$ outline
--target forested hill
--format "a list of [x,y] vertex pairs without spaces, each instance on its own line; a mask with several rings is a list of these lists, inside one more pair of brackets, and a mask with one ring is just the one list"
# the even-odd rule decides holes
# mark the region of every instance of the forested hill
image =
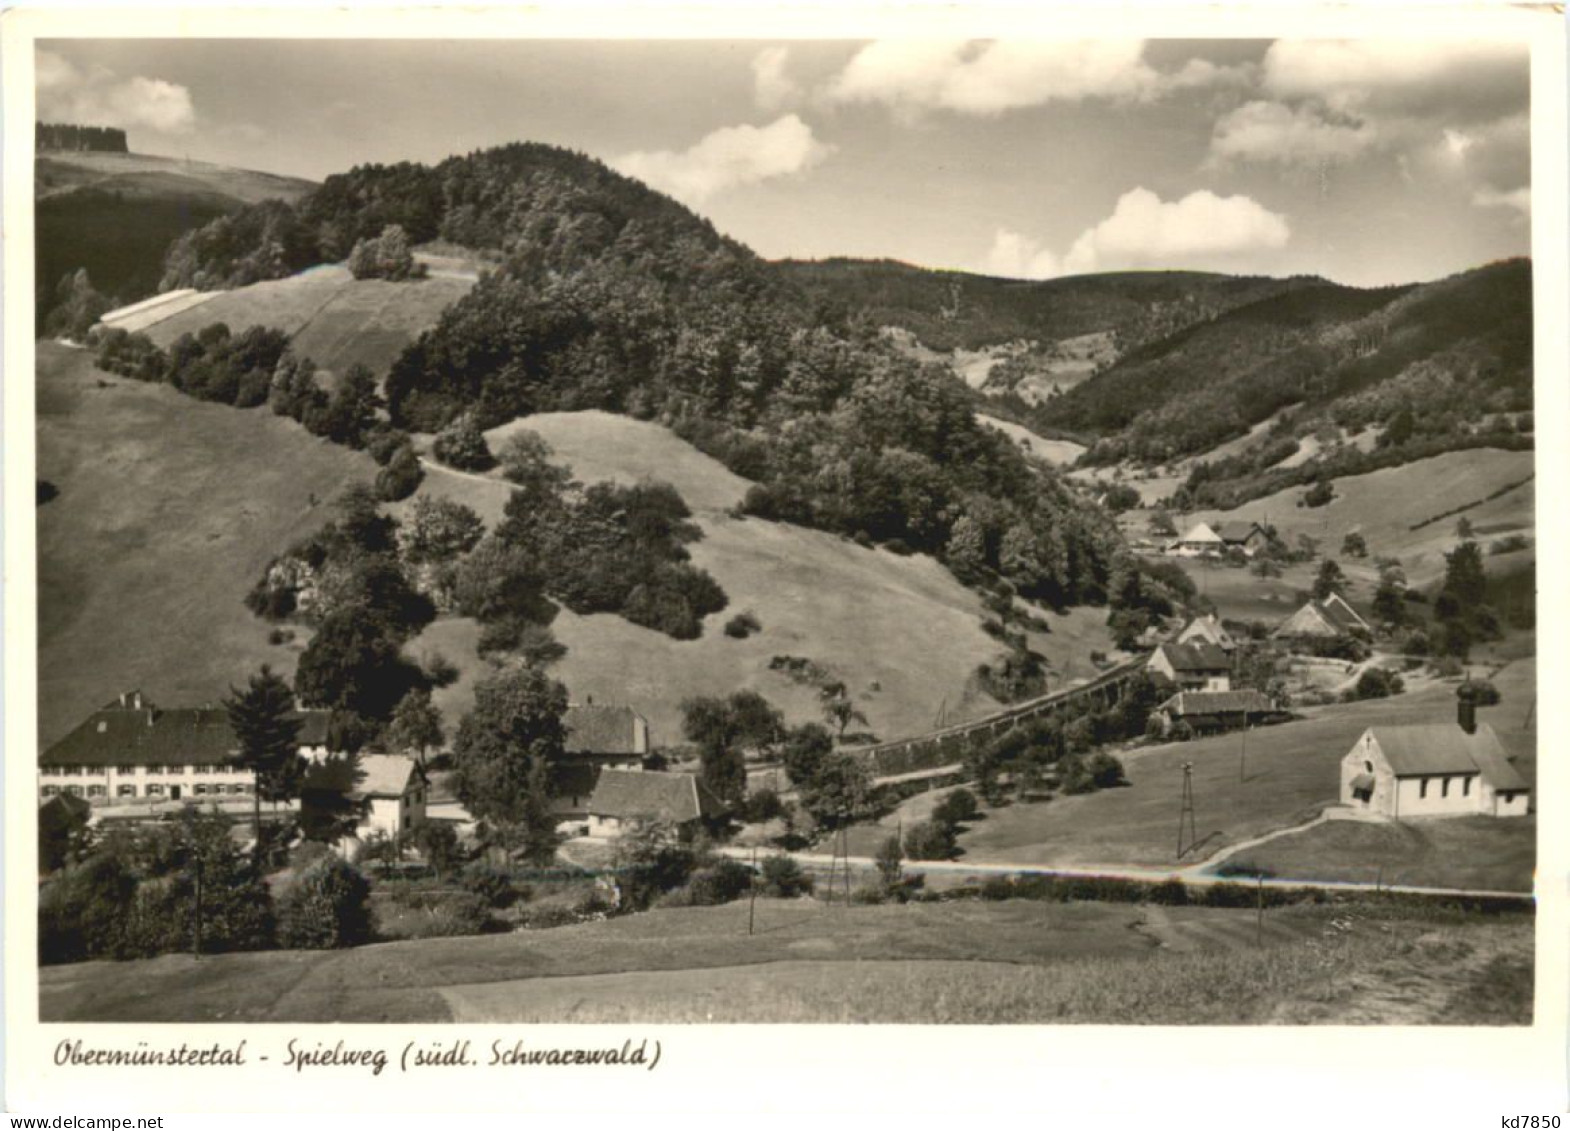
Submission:
[[1097,333],[1115,333],[1123,349],[1172,333],[1236,307],[1272,295],[1322,282],[1311,278],[1238,277],[1193,271],[1124,272],[1029,281],[918,267],[894,261],[834,258],[818,261],[780,260],[778,269],[819,303],[862,313],[877,325],[908,329],[925,346],[936,351],[977,350],[1017,341],[1051,342]]
[[392,365],[383,385],[394,424],[430,432],[466,415],[484,427],[535,412],[599,408],[664,423],[756,484],[742,508],[761,517],[831,530],[900,550],[932,553],[968,582],[1004,579],[1019,592],[1057,605],[1104,599],[1119,541],[1106,515],[1053,473],[1033,465],[1001,434],[975,422],[971,393],[946,369],[905,358],[866,320],[810,298],[787,276],[670,199],[583,156],[544,145],[521,144],[424,165],[369,166],[332,178],[296,204],[268,203],[218,220],[176,242],[167,256],[164,286],[217,287],[275,277],[348,254],[356,242],[400,225],[413,243],[440,238],[492,253],[497,266]]
[[1370,458],[1390,464],[1471,446],[1529,446],[1533,386],[1531,262],[1521,259],[1496,263],[1429,284],[1364,290],[1322,283],[1243,306],[1125,354],[1107,370],[1037,408],[1037,419],[1048,426],[1100,437],[1084,462],[1153,464],[1202,453],[1271,419],[1269,434],[1249,449],[1200,473],[1193,486],[1209,481],[1206,491],[1187,500],[1194,505],[1232,505],[1238,493],[1218,491],[1220,480],[1256,481],[1283,462],[1297,466],[1297,477],[1368,470]]

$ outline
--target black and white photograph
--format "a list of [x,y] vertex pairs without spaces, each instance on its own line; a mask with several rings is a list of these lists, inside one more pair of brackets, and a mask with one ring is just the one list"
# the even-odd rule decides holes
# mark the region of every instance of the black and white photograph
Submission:
[[[33,750],[8,747],[12,882],[7,911],[35,932],[37,1024],[143,1036],[166,1026],[297,1026],[328,1064],[353,1064],[341,1026],[488,1026],[858,1026],[1209,1026],[1530,1029],[1539,1018],[1539,834],[1564,822],[1539,785],[1540,720],[1557,709],[1540,667],[1540,442],[1562,415],[1534,394],[1542,366],[1541,278],[1533,210],[1565,208],[1534,185],[1532,38],[1510,23],[1491,36],[1192,35],[795,37],[772,37],[94,36],[92,26],[32,43],[31,248],[32,418],[5,422],[32,435],[35,672],[6,674],[37,730]],[[496,1056],[489,1038],[450,1063]]]

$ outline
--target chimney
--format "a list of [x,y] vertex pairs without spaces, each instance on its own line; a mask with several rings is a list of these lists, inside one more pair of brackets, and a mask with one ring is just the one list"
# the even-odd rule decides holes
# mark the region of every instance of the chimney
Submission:
[[1470,735],[1476,732],[1476,706],[1475,695],[1472,687],[1469,682],[1461,685],[1457,692],[1458,700],[1458,723],[1462,730]]

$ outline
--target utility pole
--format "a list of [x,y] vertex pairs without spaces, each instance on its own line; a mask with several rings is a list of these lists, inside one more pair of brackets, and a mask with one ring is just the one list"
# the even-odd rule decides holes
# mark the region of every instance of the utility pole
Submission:
[[752,862],[752,869],[750,879],[750,889],[748,936],[753,935],[755,922],[755,908],[758,884],[757,859],[757,848],[756,843],[753,847]]
[[1187,761],[1182,764],[1183,776],[1182,792],[1178,835],[1177,858],[1181,859],[1185,852],[1183,840],[1184,823],[1187,822],[1189,833],[1189,848],[1193,847],[1197,840],[1192,783],[1193,762]]
[[202,913],[203,877],[201,856],[199,850],[194,854],[194,868],[195,878],[194,891],[193,958],[197,959],[201,958],[202,944]]
[[1262,946],[1263,938],[1263,918],[1264,912],[1263,873],[1256,874],[1257,906],[1256,933],[1256,946]]
[[1240,751],[1239,784],[1246,782],[1246,738],[1248,731],[1248,715],[1246,707],[1244,711],[1243,725],[1241,733]]

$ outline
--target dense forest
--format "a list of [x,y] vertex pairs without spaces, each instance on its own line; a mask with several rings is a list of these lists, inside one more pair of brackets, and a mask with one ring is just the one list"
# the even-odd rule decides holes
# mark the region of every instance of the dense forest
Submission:
[[120,128],[37,122],[35,128],[35,147],[37,151],[85,151],[119,153],[128,153],[127,134]]
[[1055,604],[1103,600],[1117,538],[1107,517],[1054,474],[1030,463],[1005,437],[974,422],[972,395],[945,367],[910,361],[881,338],[874,323],[805,294],[783,274],[676,202],[583,156],[543,145],[517,144],[427,166],[366,166],[332,178],[293,206],[271,201],[218,220],[180,239],[167,255],[164,286],[231,287],[343,256],[395,224],[415,243],[436,238],[498,253],[499,264],[397,360],[384,382],[388,410],[396,427],[432,432],[466,416],[483,427],[535,412],[597,408],[660,421],[756,484],[743,506],[755,515],[832,530],[899,550],[932,553],[969,581],[1005,580],[1020,593]]

